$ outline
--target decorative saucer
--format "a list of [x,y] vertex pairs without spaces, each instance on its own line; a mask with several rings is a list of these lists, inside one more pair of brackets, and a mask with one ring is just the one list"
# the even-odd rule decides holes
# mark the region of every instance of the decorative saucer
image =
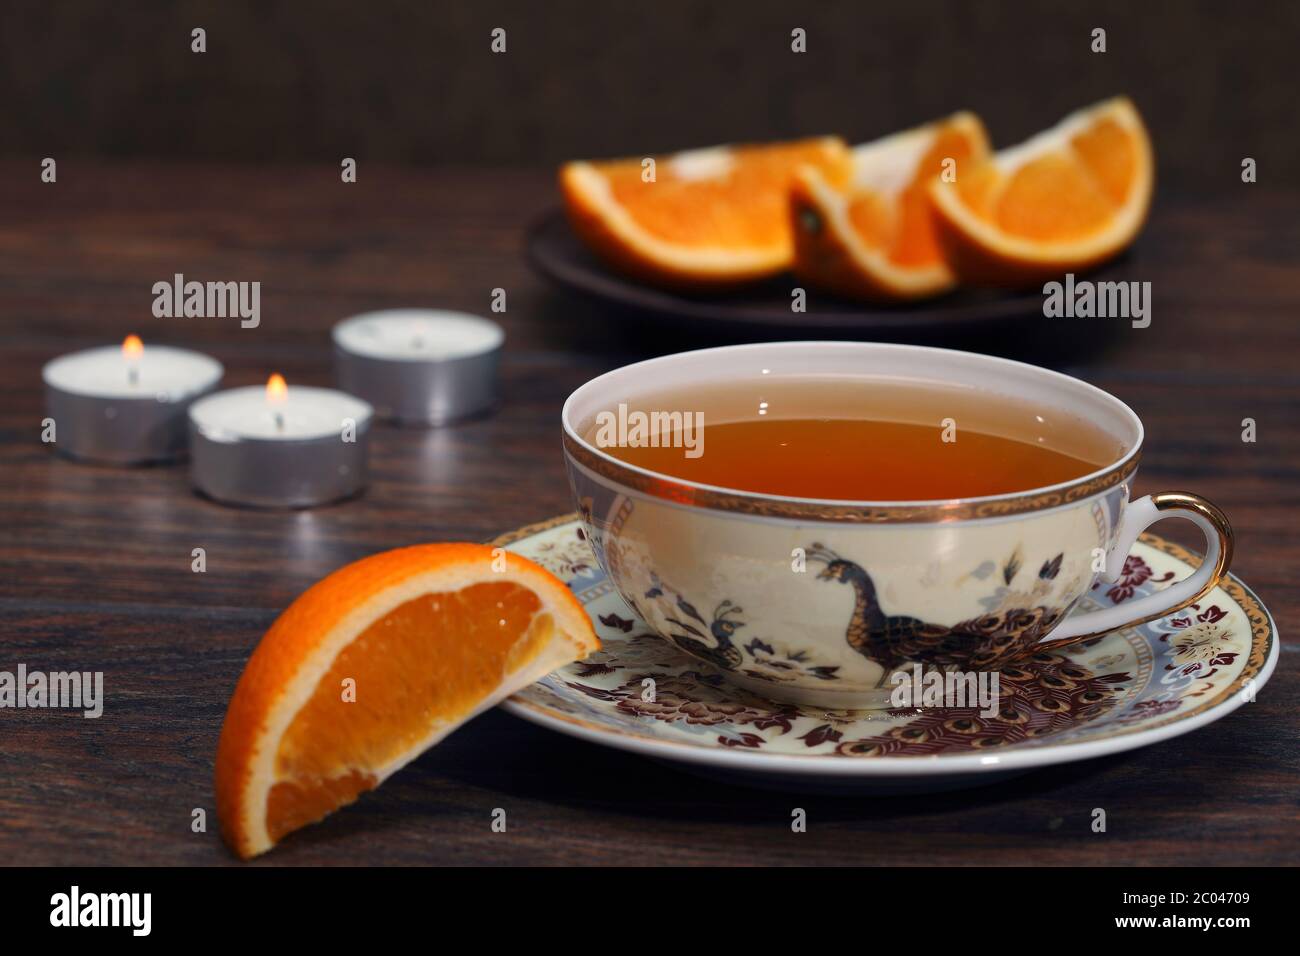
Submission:
[[[1252,699],[1274,670],[1280,649],[1275,624],[1260,600],[1231,575],[1202,601],[1175,614],[1052,653],[1042,653],[1001,671],[999,712],[986,716],[977,707],[842,711],[778,703],[737,688],[653,634],[625,604],[597,563],[576,515],[568,515],[510,532],[493,542],[535,560],[564,580],[587,609],[604,646],[600,652],[549,674],[502,704],[508,712],[569,735],[678,764],[696,773],[769,788],[817,792],[899,793],[975,786],[1031,769],[1123,752],[1187,733],[1225,716]],[[1116,585],[1097,584],[1078,610],[1112,606],[1161,589],[1199,565],[1200,557],[1149,533],[1134,548]]]

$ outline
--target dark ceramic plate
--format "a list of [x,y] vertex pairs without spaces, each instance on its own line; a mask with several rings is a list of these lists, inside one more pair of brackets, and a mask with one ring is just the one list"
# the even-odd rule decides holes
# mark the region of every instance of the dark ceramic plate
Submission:
[[[806,313],[793,313],[790,307],[794,277],[787,275],[727,293],[692,295],[655,289],[615,273],[589,251],[571,229],[562,210],[556,209],[542,216],[526,233],[526,254],[535,270],[562,286],[607,304],[698,327],[727,328],[737,331],[790,330],[805,336],[810,331],[849,333],[889,333],[969,330],[982,324],[998,324],[1031,317],[1042,318],[1043,298],[1040,288],[1015,293],[965,289],[922,303],[890,307],[865,305],[808,290]],[[1132,265],[1127,257],[1090,276],[1095,279],[1123,279]]]

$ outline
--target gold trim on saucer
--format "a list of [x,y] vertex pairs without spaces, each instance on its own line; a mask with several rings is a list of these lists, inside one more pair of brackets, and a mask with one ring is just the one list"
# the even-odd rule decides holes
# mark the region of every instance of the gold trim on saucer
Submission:
[[1140,449],[1102,473],[1053,491],[1032,491],[1011,495],[918,504],[857,505],[773,498],[762,495],[702,487],[660,475],[644,473],[595,452],[566,433],[562,436],[565,453],[575,462],[600,477],[626,488],[649,496],[701,508],[766,517],[854,524],[907,523],[929,523],[999,517],[1044,510],[1090,498],[1123,482],[1137,469]]

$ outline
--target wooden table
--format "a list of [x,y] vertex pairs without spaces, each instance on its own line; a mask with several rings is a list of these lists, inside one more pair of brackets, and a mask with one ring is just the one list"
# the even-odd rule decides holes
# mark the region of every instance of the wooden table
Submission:
[[[432,539],[478,539],[571,509],[559,452],[558,410],[569,391],[593,375],[637,357],[701,344],[563,296],[532,276],[519,251],[524,224],[555,201],[550,171],[363,170],[357,185],[341,185],[336,168],[86,165],[60,159],[57,185],[40,184],[37,163],[0,165],[0,462],[4,463],[0,512],[0,668],[104,670],[108,703],[98,721],[65,712],[0,711],[0,861],[26,863],[231,863],[215,832],[211,765],[227,700],[246,658],[268,624],[305,587],[338,566],[379,550]],[[1138,493],[1182,487],[1208,495],[1230,514],[1239,536],[1235,569],[1271,606],[1285,642],[1279,668],[1257,703],[1189,736],[1128,754],[1041,771],[999,786],[925,797],[862,799],[793,796],[713,784],[646,760],[553,734],[496,710],[479,718],[353,807],[294,837],[259,863],[958,863],[1128,864],[1275,863],[1300,861],[1300,742],[1293,630],[1300,617],[1300,369],[1300,193],[1246,185],[1219,198],[1162,196],[1137,254],[1156,302],[1151,328],[1135,330],[1113,320],[1039,320],[1032,330],[948,341],[1051,363],[1115,393],[1143,415],[1148,441]],[[329,326],[342,316],[375,307],[426,304],[486,312],[493,288],[507,289],[504,402],[495,417],[438,431],[376,430],[370,490],[353,503],[291,514],[226,509],[193,495],[184,466],[120,470],[70,463],[40,443],[41,363],[69,349],[119,340],[126,334],[204,349],[227,365],[226,385],[256,384],[278,369],[293,383],[330,384]],[[153,319],[151,285],[178,272],[199,280],[262,281],[262,327],[242,331],[232,319]],[[808,810],[808,833],[790,833],[791,807]],[[1159,532],[1196,546],[1194,532],[1171,522]],[[1108,833],[1090,832],[1092,808],[1108,811]],[[508,833],[491,832],[493,808],[508,811]],[[206,549],[207,573],[191,573],[191,550]],[[207,809],[208,833],[191,832],[193,809]],[[1245,417],[1257,420],[1258,442],[1240,440]]]

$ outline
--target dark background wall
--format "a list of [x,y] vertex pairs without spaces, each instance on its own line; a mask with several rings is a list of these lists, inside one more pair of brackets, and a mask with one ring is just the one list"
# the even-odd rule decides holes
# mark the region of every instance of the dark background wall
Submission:
[[[1131,94],[1153,127],[1164,185],[1200,189],[1235,183],[1242,156],[1256,157],[1263,176],[1300,170],[1300,138],[1295,131],[1300,3],[1123,2],[718,2],[389,2],[35,2],[5,0],[0,18],[0,156],[104,156],[125,158],[313,162],[350,156],[369,161],[546,165],[574,157],[634,154],[722,142],[837,132],[857,142],[966,106],[983,114],[997,143],[1009,145],[1082,105],[1122,91]],[[207,29],[208,53],[190,53],[190,29]],[[489,51],[490,30],[507,29],[508,53]],[[1107,29],[1108,53],[1090,52],[1092,28]],[[790,52],[790,30],[807,30],[808,53]]]

